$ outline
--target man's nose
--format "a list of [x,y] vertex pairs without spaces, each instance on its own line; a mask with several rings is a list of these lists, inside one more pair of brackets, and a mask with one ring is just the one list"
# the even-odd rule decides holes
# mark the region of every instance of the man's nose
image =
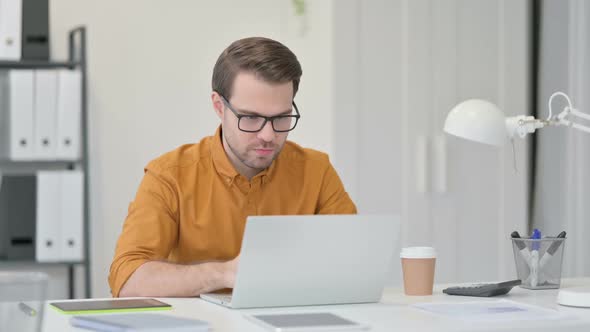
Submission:
[[271,121],[267,121],[267,122],[264,126],[258,133],[258,138],[266,142],[270,142],[274,139],[275,133],[273,129]]

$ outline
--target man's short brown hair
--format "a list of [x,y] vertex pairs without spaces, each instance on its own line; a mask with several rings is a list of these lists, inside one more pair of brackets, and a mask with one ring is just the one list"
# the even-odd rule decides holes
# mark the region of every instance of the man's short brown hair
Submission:
[[293,84],[293,98],[297,92],[302,72],[301,66],[294,53],[278,41],[262,37],[251,37],[235,41],[224,50],[219,57],[214,67],[212,79],[212,89],[220,94],[228,100],[231,98],[233,83],[237,74],[242,71],[253,73],[259,78],[267,82],[274,83],[283,83],[291,81]]

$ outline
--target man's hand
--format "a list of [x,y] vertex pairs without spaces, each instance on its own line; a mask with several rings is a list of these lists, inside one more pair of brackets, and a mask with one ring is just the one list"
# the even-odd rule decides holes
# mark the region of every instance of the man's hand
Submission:
[[205,262],[186,265],[182,264],[175,264],[158,261],[150,261],[143,264],[134,272],[123,286],[118,296],[125,297],[137,296],[146,297],[182,297],[195,296],[225,288],[234,288],[235,281],[240,255],[230,261],[221,261]]
[[237,271],[238,265],[240,259],[240,255],[238,255],[238,256],[231,260],[225,262],[224,277],[225,283],[225,287],[228,288],[234,288]]

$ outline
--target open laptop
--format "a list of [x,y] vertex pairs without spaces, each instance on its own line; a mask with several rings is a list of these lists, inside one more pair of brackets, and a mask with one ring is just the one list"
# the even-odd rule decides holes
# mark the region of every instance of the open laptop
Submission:
[[241,254],[233,294],[223,294],[209,293],[200,295],[202,299],[232,308],[245,308],[378,302],[381,298],[387,275],[399,237],[399,218],[395,216],[347,215],[301,215],[299,216],[256,216],[248,217],[241,249]]

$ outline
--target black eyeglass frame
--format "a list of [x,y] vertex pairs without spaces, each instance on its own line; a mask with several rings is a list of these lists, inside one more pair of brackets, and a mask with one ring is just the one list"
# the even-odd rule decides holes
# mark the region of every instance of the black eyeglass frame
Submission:
[[[275,132],[288,132],[293,130],[296,128],[298,121],[301,117],[297,106],[293,100],[292,103],[296,113],[295,115],[280,115],[269,117],[264,116],[255,114],[256,115],[239,114],[230,104],[224,96],[218,93],[224,103],[231,112],[237,117],[238,121],[238,129],[244,132],[253,133],[260,132],[264,128],[268,121],[270,121],[272,127]],[[259,130],[245,130],[240,127],[240,122],[243,117],[254,117],[263,118],[264,120]],[[292,118],[295,122],[292,128],[288,130],[277,130],[274,125],[274,119],[280,119],[283,118]]]

